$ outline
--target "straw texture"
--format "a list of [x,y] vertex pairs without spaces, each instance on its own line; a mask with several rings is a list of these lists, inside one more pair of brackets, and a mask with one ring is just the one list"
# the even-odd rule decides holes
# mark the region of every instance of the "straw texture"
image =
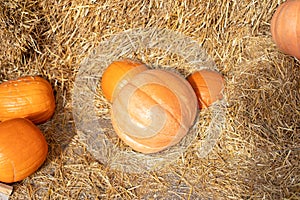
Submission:
[[[300,106],[300,62],[291,56],[285,55],[278,50],[271,39],[270,30],[271,18],[276,9],[283,1],[255,1],[245,0],[237,1],[187,0],[183,1],[131,0],[127,1],[101,0],[2,0],[0,4],[0,36],[2,44],[0,50],[0,82],[26,75],[39,75],[49,80],[55,91],[57,107],[54,117],[45,124],[40,125],[49,145],[49,152],[46,162],[38,171],[21,182],[13,184],[14,191],[10,199],[300,199]],[[74,83],[84,60],[95,51],[99,45],[118,33],[137,28],[161,28],[171,30],[189,37],[202,47],[210,58],[215,62],[215,69],[222,73],[226,81],[225,97],[226,103],[226,125],[217,140],[217,144],[208,155],[200,155],[198,151],[202,144],[206,129],[212,121],[213,109],[202,110],[199,114],[199,128],[196,140],[171,164],[156,171],[135,174],[114,169],[97,161],[77,133],[72,113],[72,95],[75,90]],[[168,68],[185,76],[192,71],[182,58],[176,54],[164,56],[164,52],[151,49],[127,55],[142,60],[147,63],[155,60],[152,66],[178,64],[179,68]],[[94,103],[102,112],[97,115],[105,115],[110,109],[109,104],[99,103],[105,101],[100,92]]]

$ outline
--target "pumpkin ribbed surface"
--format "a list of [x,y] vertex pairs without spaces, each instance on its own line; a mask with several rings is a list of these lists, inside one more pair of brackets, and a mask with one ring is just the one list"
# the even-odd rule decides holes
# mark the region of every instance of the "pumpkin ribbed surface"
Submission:
[[190,83],[195,92],[198,99],[198,104],[200,109],[205,108],[206,108],[216,101],[222,99],[223,97],[222,90],[223,92],[224,86],[224,81],[223,76],[217,72],[209,70],[200,70],[202,71],[197,71],[187,77],[188,82]]
[[48,120],[53,114],[55,110],[55,100],[52,88],[49,82],[42,78],[37,76],[33,77],[22,77],[16,80],[11,80],[0,84],[0,121],[2,121],[14,118],[19,118],[24,117],[29,119],[36,124],[44,122]]
[[197,110],[197,100],[192,88],[186,80],[175,73],[161,70],[148,70],[138,74],[129,81],[120,91],[113,103],[112,108],[112,120],[113,126],[120,138],[127,144],[137,151],[145,153],[154,153],[162,150],[179,142],[187,133],[194,121]]
[[23,118],[17,118],[15,119],[8,120],[0,123],[0,181],[8,183],[20,181],[30,175],[34,172],[42,165],[46,158],[48,151],[48,147],[45,139],[43,135],[37,126],[27,119]]

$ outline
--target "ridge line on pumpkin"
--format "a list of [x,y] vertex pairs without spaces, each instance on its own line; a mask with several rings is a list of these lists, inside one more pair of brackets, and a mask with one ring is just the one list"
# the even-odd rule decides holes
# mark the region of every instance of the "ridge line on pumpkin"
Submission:
[[[141,86],[148,84],[157,84],[166,88],[170,91],[175,95],[177,99],[181,99],[185,97],[184,96],[177,93],[179,92],[175,90],[175,91],[170,87],[169,86],[170,83],[164,79],[162,79],[159,77],[158,77],[151,73],[152,71],[155,72],[157,71],[164,72],[172,76],[177,78],[178,77],[183,79],[181,80],[187,81],[179,74],[175,73],[171,71],[169,71],[165,69],[150,69],[139,73],[142,74],[147,73],[147,75],[149,75],[155,78],[154,80],[151,80],[151,82],[144,83],[143,85],[133,84],[132,81],[130,81],[126,84],[130,84],[134,86],[138,89],[141,89]],[[185,129],[188,130],[191,128],[183,125],[185,124],[180,123],[180,122],[173,113],[170,109],[166,103],[166,107],[162,107],[165,109],[168,108],[167,110],[180,126]],[[153,98],[153,97],[143,90],[142,91],[142,92],[152,99],[159,105],[160,105],[158,101]],[[181,101],[179,101],[180,109],[181,112],[184,111]],[[138,73],[137,76],[139,75]],[[163,82],[164,84],[161,83]]]
[[[174,119],[177,124],[186,130],[190,129],[189,128],[180,123],[180,122],[170,109],[170,108],[166,106],[161,106],[163,105],[167,105],[165,104],[161,104],[154,98],[142,89],[141,90],[141,86],[139,86],[135,85],[130,82],[127,84],[129,84],[136,87],[136,91],[140,91],[141,92],[155,102],[155,105],[150,108],[150,110],[154,107],[155,107],[159,106],[157,107],[163,108],[160,110],[167,111],[168,114],[170,114],[170,116]],[[153,82],[152,84],[154,83],[159,85],[164,86],[164,85],[156,83],[157,82]],[[148,84],[151,84],[151,82],[147,83],[144,85]],[[182,110],[181,107],[180,107],[179,111],[180,110]],[[163,127],[162,128],[158,130],[158,131],[162,129]],[[172,90],[168,88],[170,91]],[[180,101],[179,102],[180,105],[181,106]],[[131,115],[130,117],[132,117]]]
[[[125,111],[119,112],[118,109],[119,105],[118,101],[114,101],[113,104],[112,121],[117,133],[122,140],[134,149],[146,153],[153,153],[167,148],[179,142],[187,133],[189,129],[194,122],[197,110],[197,100],[192,88],[188,82],[182,77],[172,72],[165,70],[154,69],[150,70],[147,70],[136,75],[123,87],[118,96],[118,100],[123,101],[122,105],[126,106],[119,109]],[[144,138],[134,137],[130,134],[126,135],[129,131],[123,129],[129,126],[127,123],[128,119],[123,117],[123,112],[128,113],[128,107],[126,107],[132,100],[136,101],[145,106],[153,107],[153,103],[157,104],[166,104],[159,107],[163,108],[163,113],[169,115],[168,120],[168,124],[164,124],[162,131],[158,132],[152,137],[144,139]],[[138,91],[143,92],[140,94],[146,93],[145,100],[152,101],[152,104],[146,103],[142,100],[134,99],[132,95]],[[171,97],[166,94],[162,94],[167,91],[173,95],[174,100],[177,99],[177,106],[171,104],[172,108],[167,106],[167,99]],[[188,101],[191,102],[191,97],[194,99],[193,103],[189,104],[183,103]],[[118,122],[118,117],[121,117],[122,121]],[[165,91],[162,91],[158,88],[165,88]],[[131,112],[135,112],[134,108],[133,106]],[[163,97],[161,102],[156,100],[158,100]],[[185,95],[189,96],[190,98],[185,98]],[[174,113],[173,112],[177,113],[177,117]],[[146,133],[141,133],[142,136]],[[154,98],[156,95],[158,99]],[[152,93],[155,96],[151,96]],[[139,98],[137,95],[135,98]],[[124,97],[127,100],[123,100]],[[185,115],[188,118],[184,118]],[[166,79],[161,77],[166,77]],[[126,101],[131,101],[127,103]]]

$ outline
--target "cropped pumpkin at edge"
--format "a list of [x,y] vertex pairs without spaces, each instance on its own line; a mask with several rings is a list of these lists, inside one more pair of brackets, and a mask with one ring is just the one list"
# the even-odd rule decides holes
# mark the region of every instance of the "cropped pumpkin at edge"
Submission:
[[44,136],[38,127],[29,120],[24,118],[15,118],[0,123],[0,182],[10,183],[20,181],[32,174],[43,164],[46,159],[48,151],[48,146]]
[[128,145],[138,152],[147,153],[156,153],[178,143],[187,133],[194,122],[197,111],[197,99],[190,84],[182,77],[172,72],[161,70],[148,69],[135,74],[122,83],[116,93],[112,103],[111,118],[113,127],[119,137]]
[[187,77],[188,82],[190,83],[196,95],[198,100],[198,104],[200,109],[206,108],[208,107],[218,100],[220,100],[224,97],[222,93],[224,88],[224,80],[223,76],[219,73],[218,72],[206,69],[202,69],[204,70],[200,70],[193,73]]
[[271,32],[272,38],[274,42],[277,46],[280,51],[289,55],[294,56],[300,60],[300,4],[300,0],[288,0],[281,4],[276,10],[272,17],[271,22]]
[[0,84],[0,121],[3,121],[14,118],[20,118],[24,117],[32,121],[33,123],[38,124],[42,123],[50,119],[54,113],[55,109],[55,99],[51,84],[46,80],[38,76],[28,76],[24,77],[21,77],[15,80],[11,80],[4,82]]

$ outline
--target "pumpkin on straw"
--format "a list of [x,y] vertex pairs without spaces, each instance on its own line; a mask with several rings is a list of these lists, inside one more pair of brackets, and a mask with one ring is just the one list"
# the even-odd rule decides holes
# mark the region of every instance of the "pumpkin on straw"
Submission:
[[[144,68],[137,73],[135,71],[133,76],[123,76],[112,84],[119,85],[118,91],[112,91],[114,94],[111,116],[113,126],[118,136],[127,144],[135,150],[144,153],[153,153],[158,152],[178,143],[187,133],[189,129],[193,124],[197,113],[197,99],[190,84],[183,78],[175,73],[162,70],[147,70]],[[105,76],[112,77],[123,69],[129,69],[124,74],[128,74],[132,73],[131,69],[135,66],[145,66],[140,63],[130,62],[133,67],[128,67],[128,60],[119,61],[117,66],[114,62],[115,69],[111,71],[110,66],[104,73]],[[104,82],[116,79],[102,78],[102,86],[108,84]],[[123,81],[122,77],[126,77],[127,80]],[[109,88],[116,88],[117,86],[113,86]]]
[[16,118],[26,118],[32,121],[33,123],[38,124],[45,122],[51,118],[54,113],[55,109],[55,100],[52,88],[49,82],[42,78],[38,76],[27,76],[25,77],[21,77],[15,80],[10,80],[1,84],[0,85],[0,121]]
[[15,118],[0,123],[0,181],[8,183],[16,182],[22,180],[36,171],[44,162],[46,158],[48,151],[48,146],[46,141],[42,133],[38,127],[29,120],[24,118]]

